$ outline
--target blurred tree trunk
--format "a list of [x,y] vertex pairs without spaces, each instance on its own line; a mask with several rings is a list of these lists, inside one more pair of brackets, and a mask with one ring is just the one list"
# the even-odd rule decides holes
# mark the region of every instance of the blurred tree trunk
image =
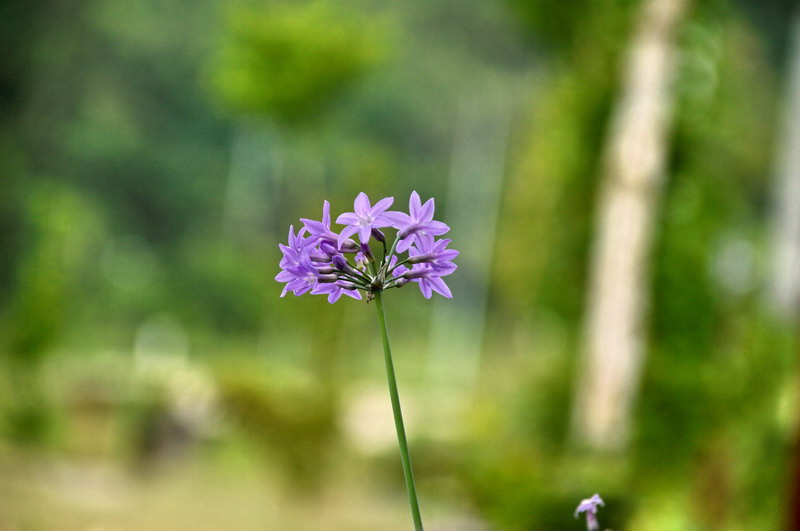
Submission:
[[792,42],[788,57],[788,81],[787,85],[784,129],[779,148],[779,156],[774,187],[772,235],[772,273],[770,277],[769,302],[776,314],[787,320],[796,319],[800,304],[800,150],[796,149],[800,142],[800,16],[796,15],[792,31]]
[[[800,242],[800,151],[796,148],[800,142],[800,13],[795,13],[788,56],[788,80],[786,88],[785,121],[779,147],[779,156],[773,193],[772,248],[772,269],[769,281],[768,301],[775,314],[784,321],[795,326],[795,351],[800,345],[798,334],[800,327]],[[800,439],[796,439],[794,443],[788,529],[800,529]]]
[[676,68],[676,36],[691,0],[646,0],[641,7],[625,64],[620,96],[613,110],[604,158],[604,174],[601,184],[597,216],[597,230],[593,250],[585,327],[584,355],[573,415],[573,435],[577,442],[602,450],[620,450],[627,443],[632,407],[639,384],[644,346],[643,319],[647,298],[648,257],[651,244],[655,214],[664,177],[669,132],[674,96],[670,85]]

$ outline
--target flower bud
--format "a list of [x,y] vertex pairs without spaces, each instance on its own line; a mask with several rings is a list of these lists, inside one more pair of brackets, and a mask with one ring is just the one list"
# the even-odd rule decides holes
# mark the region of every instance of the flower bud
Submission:
[[332,256],[338,253],[335,243],[333,243],[327,240],[322,240],[320,243],[320,249],[329,256]]
[[376,228],[372,228],[371,233],[372,237],[376,239],[377,241],[382,243],[386,241],[385,236],[383,232]]
[[357,243],[350,239],[346,239],[340,247],[340,251],[344,253],[354,253],[359,251],[359,247]]
[[334,274],[321,274],[317,276],[317,281],[321,283],[332,283],[337,281],[338,280],[338,276]]
[[330,260],[328,255],[326,254],[314,251],[309,252],[309,259],[313,262],[329,262]]
[[415,279],[424,278],[428,278],[434,274],[435,272],[430,269],[413,269],[405,272],[402,277],[410,280]]
[[345,270],[347,266],[347,262],[345,258],[339,254],[337,254],[332,256],[332,261],[335,268],[339,270]]
[[374,261],[374,258],[371,252],[371,250],[368,244],[363,244],[363,242],[360,246],[360,250],[364,257],[364,263],[369,263]]
[[334,267],[328,266],[320,266],[316,267],[318,273],[328,275],[326,274],[330,274],[335,273],[336,269]]
[[419,254],[421,255],[412,256],[408,258],[408,263],[412,264],[416,264],[421,263],[430,262],[436,259],[436,255],[432,253]]

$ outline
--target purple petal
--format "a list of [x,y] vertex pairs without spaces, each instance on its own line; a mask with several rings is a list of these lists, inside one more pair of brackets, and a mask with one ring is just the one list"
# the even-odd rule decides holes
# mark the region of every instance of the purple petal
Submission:
[[420,210],[419,209],[419,214],[417,219],[422,220],[431,220],[433,216],[434,212],[434,200],[435,199],[431,198],[423,204]]
[[339,215],[336,221],[337,224],[346,225],[351,225],[358,224],[360,220],[359,216],[356,213],[348,212]]
[[357,300],[362,300],[362,296],[360,292],[358,290],[352,289],[343,289],[342,292],[345,295]]
[[441,278],[437,277],[432,277],[428,279],[428,280],[433,290],[448,298],[452,298],[452,294],[449,288],[446,284]]
[[382,199],[375,204],[369,211],[373,218],[377,217],[389,208],[393,203],[393,197],[388,197]]
[[438,262],[433,268],[437,276],[447,276],[455,272],[458,267],[455,263],[444,261],[446,262]]
[[411,217],[407,214],[403,212],[397,211],[386,211],[381,216],[389,220],[394,228],[398,228],[401,226],[409,224],[411,221]]
[[343,290],[339,289],[338,290],[331,292],[328,296],[328,302],[332,304],[336,302],[341,296],[343,292]]
[[434,248],[435,252],[440,252],[444,250],[451,242],[452,240],[447,238],[443,238],[434,242]]
[[369,200],[367,196],[364,192],[360,192],[354,202],[354,208],[355,212],[359,217],[363,218],[367,217],[370,211],[370,204]]
[[294,279],[296,277],[288,271],[282,270],[275,278],[275,280],[281,282],[288,282]]
[[397,247],[396,246],[396,251],[400,253],[406,252],[410,247],[413,242],[413,238],[412,237],[408,237],[399,241]]
[[433,237],[431,234],[423,232],[418,232],[414,235],[416,246],[421,253],[427,253],[433,251],[434,241]]
[[450,227],[444,223],[438,221],[432,220],[424,223],[425,230],[433,235],[439,235],[447,233],[450,229]]
[[311,235],[316,235],[320,234],[326,230],[324,223],[316,220],[301,218],[300,220],[303,222],[304,226],[308,231]]
[[427,283],[427,279],[424,279],[419,282],[419,286],[423,295],[426,299],[430,299],[432,296],[432,292],[428,282]]
[[358,226],[349,225],[343,229],[337,238],[337,245],[340,249],[344,242],[352,235],[358,231]]
[[419,195],[416,191],[412,191],[409,201],[409,210],[410,216],[414,219],[420,219],[419,215],[421,204],[421,200]]
[[443,251],[439,255],[438,260],[446,261],[450,261],[457,257],[461,252],[454,250],[448,249]]
[[394,225],[392,221],[388,218],[383,215],[385,214],[381,214],[374,218],[374,220],[370,224],[371,227],[376,228],[392,227]]
[[325,199],[323,205],[323,210],[322,223],[326,228],[330,228],[330,203]]
[[367,244],[371,236],[371,232],[372,230],[370,226],[362,226],[357,229],[359,234],[359,239],[362,244]]

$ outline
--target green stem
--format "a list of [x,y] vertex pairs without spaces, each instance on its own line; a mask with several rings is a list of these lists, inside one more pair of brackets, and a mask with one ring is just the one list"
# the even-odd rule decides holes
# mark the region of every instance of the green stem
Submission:
[[400,451],[406,486],[411,507],[412,515],[416,531],[423,531],[423,526],[416,491],[401,409],[394,368],[393,364],[381,291],[375,291],[375,305],[377,309],[381,333],[388,382],[394,419]]

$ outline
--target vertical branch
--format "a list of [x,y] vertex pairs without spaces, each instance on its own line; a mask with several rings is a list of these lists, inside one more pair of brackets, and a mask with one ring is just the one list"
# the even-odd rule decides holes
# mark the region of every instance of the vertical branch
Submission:
[[626,443],[632,407],[639,383],[643,353],[643,319],[648,293],[646,284],[654,218],[664,176],[668,136],[674,97],[671,86],[676,64],[676,35],[690,0],[646,0],[642,6],[626,61],[620,97],[613,111],[605,153],[603,178],[599,199],[596,236],[593,251],[585,328],[584,354],[573,416],[574,437],[580,442],[602,450],[622,449]]

